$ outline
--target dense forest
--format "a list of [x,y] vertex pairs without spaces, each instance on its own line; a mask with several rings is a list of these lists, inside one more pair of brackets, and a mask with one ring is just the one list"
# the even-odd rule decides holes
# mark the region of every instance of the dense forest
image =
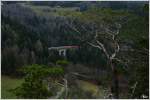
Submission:
[[[131,98],[149,98],[149,6],[148,2],[136,1],[138,2],[124,1],[125,2],[117,1],[76,1],[43,1],[39,2],[29,1],[24,2],[6,1],[1,3],[1,68],[2,78],[1,82],[2,98],[26,98],[30,99],[55,98],[82,99],[87,98]],[[77,46],[77,49],[67,49],[65,56],[59,54],[57,50],[49,50],[50,47],[60,47],[62,46]],[[11,78],[9,80],[17,81],[17,80],[21,81],[15,86],[11,86],[11,84],[17,84],[9,82],[7,78]]]

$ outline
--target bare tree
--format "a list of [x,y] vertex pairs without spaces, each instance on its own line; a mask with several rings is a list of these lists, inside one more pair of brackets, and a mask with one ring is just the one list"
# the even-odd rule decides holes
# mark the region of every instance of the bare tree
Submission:
[[112,72],[112,78],[111,91],[114,97],[115,98],[119,98],[119,89],[118,74],[117,69],[114,65],[113,62],[114,60],[120,62],[121,62],[121,60],[117,58],[116,57],[116,56],[120,49],[120,47],[118,43],[117,36],[119,33],[120,27],[121,29],[121,24],[117,23],[117,22],[109,24],[104,22],[101,22],[101,24],[97,25],[96,24],[91,22],[92,23],[87,23],[85,24],[81,23],[77,25],[74,24],[74,21],[71,21],[67,23],[67,24],[69,28],[77,33],[74,37],[81,41],[86,43],[93,47],[97,48],[103,52],[106,57],[108,64],[111,68]]

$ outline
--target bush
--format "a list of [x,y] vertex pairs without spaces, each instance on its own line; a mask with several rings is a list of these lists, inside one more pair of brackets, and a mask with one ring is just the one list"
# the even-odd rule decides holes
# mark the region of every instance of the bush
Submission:
[[64,66],[62,67],[68,66],[69,62],[66,60],[58,60],[57,62],[56,60],[56,65],[57,65]]
[[52,92],[48,90],[48,88],[46,84],[45,84],[43,80],[44,80],[48,77],[50,76],[53,77],[58,77],[64,74],[62,73],[64,72],[62,68],[60,67],[54,68],[56,67],[50,68],[44,65],[40,65],[34,64],[35,65],[26,66],[21,70],[25,73],[24,82],[20,87],[18,87],[15,89],[13,91],[18,98],[38,99],[42,99],[50,97],[52,94]]

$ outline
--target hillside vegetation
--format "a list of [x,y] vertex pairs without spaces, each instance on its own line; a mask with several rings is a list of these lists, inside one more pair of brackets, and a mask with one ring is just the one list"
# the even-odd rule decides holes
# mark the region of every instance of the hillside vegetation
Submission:
[[[1,43],[2,59],[1,71],[2,73],[2,98],[31,98],[35,99],[40,98],[77,98],[81,99],[88,98],[140,98],[144,97],[148,98],[149,90],[148,91],[149,83],[149,57],[148,59],[149,51],[149,11],[147,2],[136,2],[132,3],[128,2],[58,2],[3,2],[2,8],[1,21],[2,45]],[[58,54],[58,50],[48,50],[49,47],[70,46],[75,46],[73,45],[80,47],[77,49],[68,49],[65,57]],[[10,92],[7,90],[12,88],[16,88]],[[20,78],[19,80],[11,78],[12,77]],[[24,78],[25,82],[21,82]]]

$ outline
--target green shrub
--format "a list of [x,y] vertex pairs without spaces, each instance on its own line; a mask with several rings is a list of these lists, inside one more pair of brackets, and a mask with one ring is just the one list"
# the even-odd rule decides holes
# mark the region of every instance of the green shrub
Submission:
[[57,62],[56,60],[56,65],[59,65],[65,67],[63,66],[68,66],[69,62],[66,60],[58,60]]
[[49,67],[44,65],[40,65],[34,64],[35,65],[25,66],[22,70],[25,74],[24,80],[25,80],[23,84],[19,87],[18,87],[15,89],[13,91],[18,98],[38,99],[42,99],[50,97],[52,94],[52,92],[48,90],[48,88],[46,84],[44,84],[43,80],[47,79],[46,78],[51,76],[52,77],[58,77],[62,75],[63,75],[64,72],[62,68],[61,67],[57,68],[55,67],[49,68]]

